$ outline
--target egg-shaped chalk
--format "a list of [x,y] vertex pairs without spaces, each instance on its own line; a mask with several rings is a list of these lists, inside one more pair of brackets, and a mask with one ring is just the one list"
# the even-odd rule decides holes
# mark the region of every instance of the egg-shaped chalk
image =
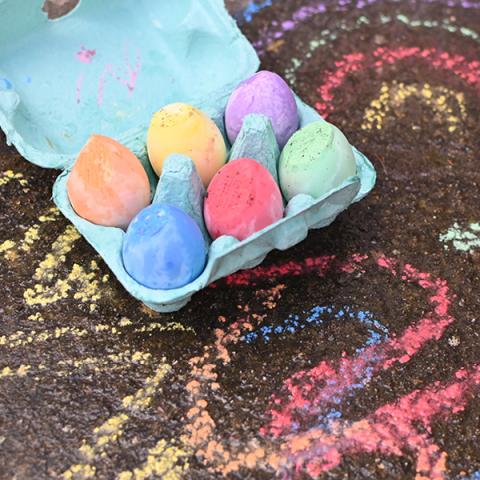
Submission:
[[130,222],[136,214],[150,203],[151,197],[150,184],[146,173],[139,159],[126,147],[111,138],[100,135],[92,135],[81,151],[69,175],[67,183],[67,191],[69,199],[73,208],[78,215],[95,224],[126,229]]
[[164,161],[170,154],[184,154],[192,159],[204,185],[208,185],[214,175],[226,162],[227,152],[224,139],[218,127],[209,117],[199,110],[189,105],[182,103],[175,103],[166,106],[154,114],[147,135],[147,147],[149,159],[156,173],[161,176]]
[[288,201],[298,194],[307,194],[315,198],[319,198],[340,185],[348,178],[355,175],[357,169],[353,149],[344,135],[336,126],[324,121],[317,121],[306,126],[293,135],[283,150],[279,162],[279,175],[281,190]]
[[280,148],[284,147],[290,137],[299,128],[299,117],[295,98],[287,83],[277,74],[267,71],[260,71],[240,84],[232,93],[227,104],[225,115],[225,122],[228,136],[231,143],[235,141],[241,129],[245,117],[251,113],[262,114],[270,118]]
[[244,240],[254,233],[274,223],[283,217],[283,202],[281,193],[277,184],[268,170],[253,159],[245,158],[231,161],[216,174],[208,188],[204,206],[204,215],[207,228],[212,238],[215,239],[223,235],[228,235],[240,240]]
[[153,289],[169,290],[182,287],[196,279],[202,272],[205,266],[207,256],[203,236],[198,226],[194,220],[178,208],[167,204],[153,204],[140,212],[130,224],[123,241],[122,252],[124,266],[129,275],[143,286]]

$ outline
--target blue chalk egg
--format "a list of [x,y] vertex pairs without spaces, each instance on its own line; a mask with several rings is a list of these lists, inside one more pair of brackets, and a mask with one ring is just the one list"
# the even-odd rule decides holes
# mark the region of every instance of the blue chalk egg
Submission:
[[125,236],[122,250],[124,266],[129,275],[139,283],[151,289],[161,289],[165,290],[179,288],[191,282],[201,274],[205,266],[206,260],[206,253],[205,242],[200,229],[194,220],[177,207],[161,203],[149,206],[141,211],[130,224]]

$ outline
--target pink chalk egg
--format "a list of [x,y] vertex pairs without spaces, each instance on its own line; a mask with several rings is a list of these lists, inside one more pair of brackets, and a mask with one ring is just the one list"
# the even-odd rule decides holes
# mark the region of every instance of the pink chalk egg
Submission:
[[151,198],[150,185],[147,175],[139,159],[126,147],[111,138],[100,135],[93,135],[81,151],[70,173],[67,184],[67,191],[72,207],[78,215],[95,224],[126,229],[133,218],[150,203]]
[[253,159],[241,158],[230,162],[215,174],[209,186],[204,205],[204,215],[207,228],[212,238],[215,239],[223,235],[228,235],[243,241],[254,233],[280,220],[283,216],[283,203],[280,189],[269,171]]

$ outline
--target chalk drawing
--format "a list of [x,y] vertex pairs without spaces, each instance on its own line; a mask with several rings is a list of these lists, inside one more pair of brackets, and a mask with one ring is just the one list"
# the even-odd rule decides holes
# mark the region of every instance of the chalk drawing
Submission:
[[464,94],[444,87],[433,87],[426,83],[419,85],[407,85],[401,82],[395,81],[391,83],[383,82],[380,91],[379,97],[371,101],[369,107],[365,110],[363,122],[361,126],[362,130],[381,130],[389,115],[396,119],[401,115],[401,111],[404,104],[408,99],[413,98],[419,100],[435,112],[439,114],[439,123],[446,125],[450,133],[457,131],[466,118],[467,112],[465,102]]
[[[130,418],[129,414],[141,412],[149,407],[153,398],[164,379],[171,369],[170,365],[165,362],[158,367],[153,375],[145,379],[144,386],[137,390],[134,394],[124,397],[121,402],[121,408],[119,413],[111,417],[93,430],[91,441],[84,440],[79,450],[79,455],[82,459],[82,463],[75,464],[69,467],[63,474],[64,480],[70,480],[80,478],[94,478],[96,472],[95,461],[107,448],[111,443],[116,442],[119,437],[123,434],[123,431]],[[168,449],[166,455],[170,453]]]
[[480,248],[480,223],[472,223],[463,228],[456,221],[447,231],[439,236],[439,240],[445,244],[444,246],[445,250],[449,249],[451,244],[457,251],[471,253]]

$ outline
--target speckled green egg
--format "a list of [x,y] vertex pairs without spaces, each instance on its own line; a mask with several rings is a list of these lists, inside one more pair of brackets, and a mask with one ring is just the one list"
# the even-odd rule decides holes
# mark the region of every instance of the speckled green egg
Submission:
[[305,126],[291,137],[282,152],[279,163],[279,178],[282,191],[288,201],[298,194],[308,194],[315,198],[319,198],[340,185],[349,177],[356,175],[356,163],[352,148],[345,136],[336,126],[324,121],[318,121]]

